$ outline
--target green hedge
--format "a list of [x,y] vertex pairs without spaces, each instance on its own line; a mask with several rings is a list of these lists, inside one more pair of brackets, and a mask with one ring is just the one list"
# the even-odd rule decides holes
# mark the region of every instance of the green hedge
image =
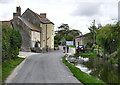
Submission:
[[13,59],[15,59],[19,53],[19,50],[21,46],[22,42],[22,38],[19,32],[19,31],[16,30],[6,26],[2,26],[2,61]]

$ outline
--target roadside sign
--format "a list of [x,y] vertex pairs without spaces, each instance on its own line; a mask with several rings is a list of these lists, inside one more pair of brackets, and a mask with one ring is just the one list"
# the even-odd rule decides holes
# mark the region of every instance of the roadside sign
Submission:
[[71,46],[73,46],[73,41],[66,41],[66,45]]

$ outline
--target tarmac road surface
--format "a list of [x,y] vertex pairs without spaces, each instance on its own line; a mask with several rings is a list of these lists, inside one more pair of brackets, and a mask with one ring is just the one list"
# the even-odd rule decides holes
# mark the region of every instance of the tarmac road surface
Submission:
[[[13,77],[12,77],[8,79],[7,79],[6,83],[80,83],[80,81],[79,81],[75,78],[71,72],[62,62],[62,57],[66,54],[61,50],[52,52],[45,53],[41,53],[27,57],[23,64],[20,68],[20,69],[10,75],[13,75]],[[70,51],[72,51],[71,49]]]

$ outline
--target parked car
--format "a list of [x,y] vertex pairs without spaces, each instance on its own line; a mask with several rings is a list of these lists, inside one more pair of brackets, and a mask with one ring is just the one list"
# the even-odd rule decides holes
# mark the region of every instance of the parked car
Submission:
[[75,50],[76,48],[76,53],[84,53],[85,52],[84,47],[83,45],[78,45],[80,46],[76,46],[76,47]]

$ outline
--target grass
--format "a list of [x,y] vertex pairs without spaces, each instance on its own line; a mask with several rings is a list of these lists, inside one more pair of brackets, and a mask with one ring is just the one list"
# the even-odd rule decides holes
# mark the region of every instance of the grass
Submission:
[[4,82],[7,77],[8,77],[15,67],[19,65],[24,59],[25,58],[19,58],[19,57],[13,60],[10,60],[6,62],[3,62],[2,65],[2,82]]
[[98,80],[95,78],[91,76],[86,73],[83,72],[78,68],[68,62],[65,61],[65,55],[63,58],[63,63],[70,69],[73,74],[79,81],[85,85],[108,85],[102,81]]
[[73,55],[77,56],[81,56],[85,58],[90,57],[97,57],[99,55],[96,53],[90,52],[92,53],[77,53]]
[[2,84],[2,65],[0,63],[0,85]]
[[70,46],[68,47],[75,48],[75,46],[74,46]]

